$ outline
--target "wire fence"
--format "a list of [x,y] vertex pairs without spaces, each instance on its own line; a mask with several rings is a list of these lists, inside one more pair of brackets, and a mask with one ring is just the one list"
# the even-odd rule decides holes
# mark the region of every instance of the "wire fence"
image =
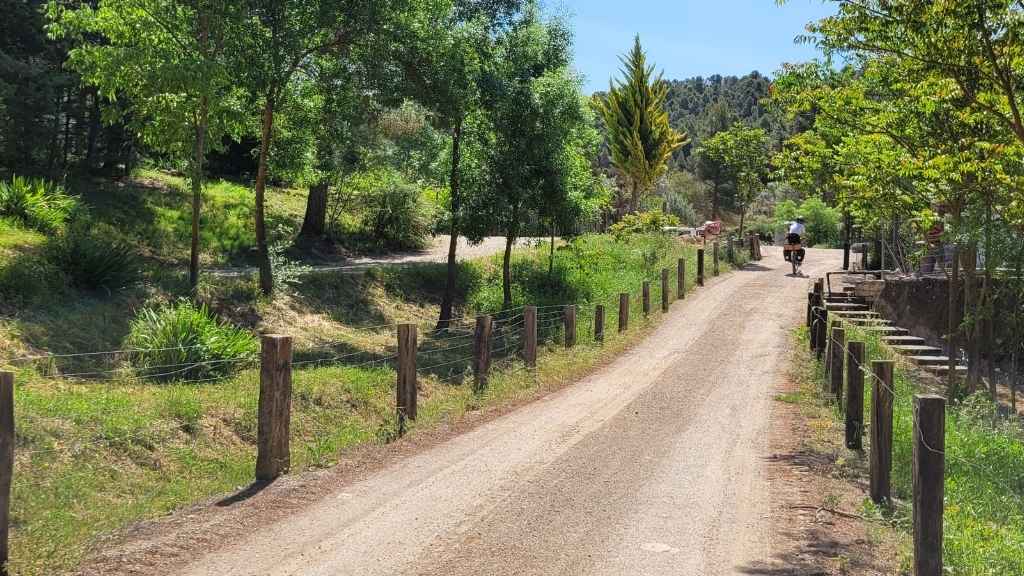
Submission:
[[[932,488],[939,491],[939,516],[917,515],[935,526],[945,525],[945,536],[939,540],[938,548],[916,548],[921,556],[930,555],[930,559],[942,558],[953,573],[975,573],[981,566],[996,573],[1020,573],[1024,568],[1024,531],[997,529],[998,525],[1024,527],[1024,494],[1018,481],[1024,476],[1024,428],[1018,418],[1001,415],[991,399],[981,394],[962,399],[953,397],[946,404],[943,429],[937,440],[921,424],[925,417],[914,395],[933,391],[937,381],[924,377],[884,341],[879,331],[829,313],[824,350],[825,361],[818,366],[822,381],[828,383],[837,376],[847,396],[850,392],[851,373],[859,374],[865,382],[862,399],[869,407],[875,400],[874,388],[887,392],[892,398],[891,435],[892,486],[895,491],[894,510],[901,522],[909,522],[917,498],[910,499],[915,488],[914,465],[930,454],[944,463]],[[873,363],[878,360],[894,362],[892,381],[877,375]],[[873,409],[860,414],[862,430],[885,424],[872,421]],[[847,412],[850,408],[841,395],[833,400],[838,411]],[[836,327],[844,328],[843,337],[837,337]],[[862,343],[864,348],[851,346],[851,342]],[[921,476],[920,481],[926,483],[929,479]],[[872,445],[871,451],[883,449]]]
[[[14,419],[16,423],[11,500],[15,554],[54,559],[65,553],[62,539],[45,536],[47,530],[57,531],[62,522],[100,531],[107,518],[100,512],[112,501],[124,503],[133,518],[156,515],[214,494],[235,492],[253,482],[253,469],[259,470],[268,377],[267,351],[245,350],[211,357],[208,347],[198,345],[155,349],[134,349],[68,354],[28,354],[3,360],[4,369],[15,374]],[[527,306],[517,306],[491,314],[490,338],[486,340],[492,389],[469,386],[477,377],[481,344],[477,336],[478,315],[456,316],[438,331],[436,318],[412,316],[410,321],[349,328],[349,332],[330,340],[301,339],[286,362],[290,388],[287,408],[290,469],[330,466],[350,445],[392,441],[404,430],[396,390],[400,387],[403,367],[400,326],[416,326],[415,370],[422,406],[420,419],[430,423],[536,384],[539,369],[527,361],[526,349],[530,341]],[[598,348],[620,338],[631,338],[662,315],[662,273],[655,265],[642,277],[649,282],[649,312],[645,314],[641,285],[628,292],[629,334],[618,335],[619,293],[595,294],[576,304],[544,303],[534,308],[537,356],[559,358],[558,362],[579,362],[579,347]],[[668,275],[668,302],[677,299],[676,274]],[[695,285],[695,262],[686,262],[686,288]],[[603,332],[596,332],[598,306],[603,307]],[[565,322],[570,305],[575,312],[575,324]],[[481,399],[480,392],[495,396],[490,400]]]

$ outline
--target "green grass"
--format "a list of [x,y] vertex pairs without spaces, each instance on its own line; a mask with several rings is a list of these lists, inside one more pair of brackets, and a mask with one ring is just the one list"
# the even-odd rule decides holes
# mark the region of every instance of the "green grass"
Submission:
[[[296,471],[333,465],[346,448],[393,439],[396,426],[394,414],[394,328],[377,326],[411,318],[420,323],[421,350],[446,349],[421,356],[420,416],[410,433],[460,419],[466,412],[527,398],[539,388],[569,383],[641,337],[660,317],[660,284],[652,282],[652,315],[645,319],[639,309],[640,281],[660,277],[660,269],[688,257],[688,285],[694,284],[695,250],[654,235],[625,242],[592,235],[556,252],[555,273],[549,277],[545,246],[516,256],[517,301],[549,306],[568,302],[580,303],[577,348],[565,350],[558,308],[542,308],[540,360],[536,371],[526,371],[515,356],[516,338],[503,342],[513,349],[497,357],[489,388],[477,394],[472,389],[468,344],[471,319],[458,324],[460,335],[430,333],[439,298],[443,265],[377,270],[364,275],[316,274],[294,292],[270,302],[247,304],[234,314],[258,314],[263,325],[296,336],[292,426],[293,467]],[[229,379],[198,384],[156,384],[130,378],[131,355],[114,357],[19,362],[16,383],[17,456],[15,469],[11,573],[32,576],[73,571],[97,538],[139,520],[157,517],[183,506],[245,487],[252,478],[255,454],[258,369],[246,360]],[[494,310],[496,278],[500,278],[499,262],[489,258],[461,265],[459,297],[465,312]],[[56,370],[112,370],[113,381],[72,381],[47,376]],[[632,293],[631,331],[621,335],[615,331],[618,292]],[[95,349],[84,334],[47,334],[63,351]],[[605,342],[595,343],[592,335],[593,305],[607,300]],[[84,305],[78,319],[96,329],[103,322],[91,316],[104,305]],[[38,344],[37,334],[13,331],[9,337]],[[345,355],[347,366],[330,358]]]
[[[160,171],[143,169],[123,183],[98,180],[78,184],[78,191],[96,219],[117,229],[124,241],[134,243],[144,253],[160,261],[186,265],[190,247],[191,222],[191,193],[186,179]],[[223,180],[212,180],[204,187],[201,229],[202,260],[204,265],[250,264],[252,260],[251,250],[255,243],[253,224],[254,201],[251,185]],[[271,241],[279,240],[296,232],[304,214],[306,191],[275,188],[269,188],[266,196],[267,226]]]
[[[992,404],[982,392],[948,406],[946,417],[946,461],[944,531],[944,563],[949,573],[966,576],[1024,574],[1024,427],[1019,420],[997,416]],[[909,532],[911,528],[912,463],[913,395],[922,391],[925,384],[911,368],[898,362],[894,377],[895,402],[894,409],[893,490],[897,503],[893,510],[879,511],[897,527]],[[848,339],[864,341],[866,345],[866,360],[892,359],[895,355],[881,343],[876,334],[854,329],[847,332]],[[870,419],[871,379],[869,375],[865,384],[866,392],[865,417]],[[819,365],[819,382],[824,383]]]

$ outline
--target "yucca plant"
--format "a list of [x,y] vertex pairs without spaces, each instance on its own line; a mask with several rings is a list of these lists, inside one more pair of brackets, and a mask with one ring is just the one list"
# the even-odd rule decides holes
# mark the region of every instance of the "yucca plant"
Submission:
[[78,204],[77,198],[66,194],[62,186],[40,179],[31,179],[15,175],[8,181],[0,181],[0,214],[11,217],[29,227],[45,232],[52,232],[61,228]]
[[132,322],[125,346],[132,350],[130,363],[139,377],[162,382],[175,381],[203,381],[228,376],[247,364],[245,360],[254,356],[257,350],[257,340],[253,334],[216,318],[205,305],[198,306],[184,299],[175,303],[141,310]]

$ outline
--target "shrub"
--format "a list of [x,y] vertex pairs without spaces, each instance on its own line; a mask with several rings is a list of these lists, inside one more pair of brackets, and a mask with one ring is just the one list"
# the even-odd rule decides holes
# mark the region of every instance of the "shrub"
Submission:
[[72,286],[84,290],[113,292],[128,286],[140,279],[142,267],[140,259],[132,247],[102,232],[83,224],[75,226],[51,240],[47,246],[47,256],[54,265],[64,272]]
[[14,218],[29,227],[45,232],[52,232],[60,229],[78,204],[77,199],[66,194],[61,186],[41,179],[30,179],[14,175],[9,181],[0,181],[0,214]]
[[[435,206],[427,197],[438,193],[433,190],[423,190],[420,186],[405,181],[398,173],[387,170],[375,170],[354,175],[348,178],[337,191],[335,204],[354,206],[358,213],[357,234],[374,247],[395,250],[419,249],[426,246],[434,224]],[[336,235],[343,233],[344,223],[339,215],[335,214],[331,219],[332,232]]]
[[664,227],[675,226],[679,226],[679,218],[674,215],[664,213],[660,210],[652,210],[652,211],[630,214],[626,215],[620,222],[613,224],[610,228],[611,233],[617,237],[619,237],[630,234],[642,234],[661,231]]
[[139,351],[132,354],[131,363],[140,376],[159,381],[204,380],[228,376],[246,363],[232,361],[249,357],[257,351],[257,340],[251,333],[216,319],[205,306],[197,306],[186,300],[181,300],[176,303],[141,310],[132,322],[125,346]]

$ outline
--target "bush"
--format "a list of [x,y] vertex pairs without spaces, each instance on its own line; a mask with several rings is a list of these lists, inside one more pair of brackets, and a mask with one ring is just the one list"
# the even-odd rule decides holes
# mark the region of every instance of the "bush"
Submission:
[[613,224],[610,228],[611,233],[617,237],[630,234],[642,234],[661,231],[664,227],[679,226],[679,218],[673,215],[664,213],[660,210],[652,210],[652,211],[630,214],[626,215],[620,222]]
[[50,241],[46,250],[48,258],[54,265],[64,272],[72,286],[84,290],[113,292],[131,285],[140,279],[142,267],[140,259],[133,248],[92,227],[83,224],[75,226]]
[[60,229],[78,204],[77,199],[66,194],[61,186],[39,179],[30,179],[14,175],[9,181],[0,181],[0,215],[8,216],[19,221],[26,226],[45,232],[52,232]]
[[345,222],[342,214],[331,214],[330,227],[332,232],[337,238],[347,234],[356,236],[355,241],[367,244],[359,248],[374,248],[392,250],[420,249],[426,246],[434,224],[435,208],[427,195],[437,195],[436,191],[423,189],[419,186],[405,181],[398,173],[388,170],[376,170],[351,175],[339,188],[333,201],[335,205],[354,207],[356,214],[356,221],[354,226]]
[[126,348],[139,350],[132,355],[131,364],[141,377],[159,381],[204,380],[228,376],[246,363],[231,360],[248,358],[257,351],[257,340],[251,333],[216,319],[205,306],[196,306],[185,299],[173,304],[141,310],[131,324],[129,334],[125,342]]

